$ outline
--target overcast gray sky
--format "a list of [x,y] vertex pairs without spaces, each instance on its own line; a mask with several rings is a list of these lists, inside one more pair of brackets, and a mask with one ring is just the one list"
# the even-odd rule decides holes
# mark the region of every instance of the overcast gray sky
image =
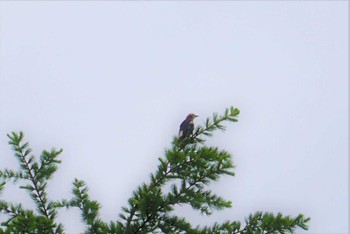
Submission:
[[[195,124],[203,124],[205,118],[215,112],[222,113],[226,107],[233,105],[241,110],[238,123],[229,125],[225,133],[218,133],[207,142],[233,153],[236,176],[223,178],[211,187],[214,191],[233,202],[233,208],[218,212],[209,217],[201,216],[186,207],[180,207],[176,212],[188,218],[195,224],[211,224],[216,221],[239,220],[258,210],[294,215],[301,213],[312,218],[309,233],[348,233],[349,206],[348,171],[348,86],[348,1],[190,1],[153,2],[139,1],[93,1],[15,2],[1,1],[0,6],[1,27],[0,74],[0,167],[18,168],[5,133],[22,130],[37,155],[44,149],[63,148],[62,164],[49,187],[49,193],[52,199],[70,198],[73,178],[86,180],[90,190],[90,196],[102,203],[101,217],[106,221],[114,220],[137,185],[145,181],[157,165],[157,159],[169,145],[181,122],[190,111],[198,114]],[[67,233],[77,233],[83,231],[78,210],[59,213],[59,220],[65,224]],[[21,201],[29,209],[31,201],[24,192],[8,185],[2,198],[17,202]]]

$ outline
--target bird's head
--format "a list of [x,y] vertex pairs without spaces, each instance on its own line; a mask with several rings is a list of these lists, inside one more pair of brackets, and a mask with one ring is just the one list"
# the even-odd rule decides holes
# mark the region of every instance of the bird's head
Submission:
[[195,118],[199,116],[193,113],[191,113],[189,114],[188,115],[186,119],[191,120],[191,121],[195,119]]

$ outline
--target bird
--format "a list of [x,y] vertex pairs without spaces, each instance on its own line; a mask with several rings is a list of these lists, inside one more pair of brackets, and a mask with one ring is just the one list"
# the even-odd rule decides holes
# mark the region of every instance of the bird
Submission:
[[199,116],[192,113],[189,114],[188,114],[185,120],[181,123],[179,131],[179,139],[180,141],[193,134],[194,126],[193,120],[197,117]]

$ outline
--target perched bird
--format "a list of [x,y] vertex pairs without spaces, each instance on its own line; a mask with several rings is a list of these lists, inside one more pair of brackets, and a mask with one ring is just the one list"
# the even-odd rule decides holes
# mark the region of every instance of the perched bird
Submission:
[[193,120],[198,116],[192,113],[190,113],[182,123],[181,122],[179,133],[179,140],[182,140],[187,137],[193,134],[194,126]]

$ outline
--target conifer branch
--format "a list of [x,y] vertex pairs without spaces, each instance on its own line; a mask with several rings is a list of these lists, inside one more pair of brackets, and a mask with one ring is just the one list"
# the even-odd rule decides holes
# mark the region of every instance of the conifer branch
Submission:
[[17,172],[12,170],[6,169],[4,171],[0,171],[0,178],[2,178],[8,180],[13,179],[13,182],[17,182],[19,180],[25,180],[29,179],[28,175],[27,175],[21,171],[17,171]]
[[[235,174],[229,170],[234,167],[231,159],[231,155],[224,151],[220,152],[217,148],[200,146],[197,144],[205,142],[198,137],[203,134],[209,136],[216,129],[225,130],[221,123],[224,121],[237,121],[238,109],[232,107],[226,110],[223,116],[214,114],[212,122],[208,117],[205,127],[197,127],[194,135],[190,138],[180,142],[176,137],[174,139],[172,148],[165,151],[165,158],[159,158],[160,164],[156,173],[151,175],[151,182],[140,187],[134,192],[133,197],[129,199],[129,209],[122,208],[128,215],[121,214],[120,217],[126,221],[124,233],[152,231],[158,227],[161,223],[154,221],[161,218],[160,212],[164,214],[163,217],[170,217],[166,214],[172,210],[174,205],[183,203],[190,204],[194,209],[198,209],[209,216],[212,208],[219,209],[226,207],[230,207],[231,203],[215,195],[212,195],[210,191],[205,191],[204,188],[209,182],[217,180],[220,176],[225,174],[233,176]],[[178,181],[182,181],[182,186],[179,191],[174,182],[173,187],[173,191],[164,196],[161,187],[171,180]]]
[[225,113],[222,115],[220,115],[216,113],[214,113],[212,119],[208,118],[207,118],[205,123],[205,127],[200,126],[196,127],[195,132],[193,135],[193,138],[196,139],[196,142],[203,143],[204,141],[203,139],[197,138],[201,135],[212,136],[212,132],[216,130],[220,130],[224,131],[226,129],[224,125],[222,125],[222,122],[227,121],[233,122],[237,122],[240,111],[239,109],[234,107],[230,107],[225,109]]
[[8,214],[12,216],[16,216],[20,214],[18,211],[19,209],[20,211],[20,207],[15,208],[12,204],[11,207],[7,202],[0,200],[0,212],[3,212]]
[[27,161],[27,157],[31,150],[28,143],[21,144],[24,136],[21,131],[19,135],[13,132],[11,137],[11,135],[7,134],[10,139],[9,144],[13,146],[13,149],[16,153],[17,158],[20,162],[22,168],[33,185],[33,187],[29,185],[21,187],[30,191],[33,199],[38,202],[38,210],[45,216],[49,219],[49,212],[47,209],[47,200],[40,185],[38,180],[36,180],[33,170],[37,167],[36,164],[31,164],[34,159],[32,155]]
[[[47,181],[57,169],[56,163],[57,164],[61,162],[56,158],[63,150],[56,151],[54,148],[50,152],[46,151],[43,151],[40,157],[40,163],[36,162],[35,157],[29,155],[31,152],[28,142],[23,143],[24,136],[23,132],[17,133],[13,132],[7,135],[10,139],[9,143],[14,151],[20,166],[20,171],[15,171],[7,169],[0,171],[0,177],[6,180],[13,179],[13,183],[19,180],[30,181],[30,184],[19,187],[28,191],[30,196],[35,203],[38,211],[40,215],[35,215],[31,210],[23,210],[20,206],[16,207],[11,204],[12,210],[17,210],[18,212],[15,218],[12,211],[12,216],[6,223],[13,223],[13,227],[19,227],[26,231],[31,230],[29,225],[37,225],[38,230],[42,230],[46,233],[63,233],[63,225],[54,223],[55,218],[57,214],[56,210],[52,206],[52,202],[48,200],[46,192]],[[11,216],[10,209],[2,209],[5,211]],[[17,224],[22,222],[25,226],[21,225]],[[7,205],[3,203],[2,205]]]
[[254,214],[252,214],[245,220],[246,224],[242,229],[240,221],[228,222],[221,224],[216,223],[211,227],[207,227],[200,229],[202,234],[220,233],[243,234],[249,234],[253,233],[260,234],[280,234],[293,233],[296,228],[308,229],[307,223],[309,222],[310,218],[305,218],[301,214],[294,218],[292,218],[289,216],[283,216],[280,212],[276,215],[268,212],[257,212]]
[[[239,112],[237,108],[232,107],[225,110],[224,115],[213,114],[213,118],[207,118],[204,126],[197,126],[193,135],[188,135],[180,141],[177,137],[174,137],[171,148],[166,150],[164,157],[159,158],[159,164],[156,172],[150,175],[150,181],[139,186],[128,201],[128,207],[122,207],[121,219],[107,224],[99,219],[100,203],[89,198],[87,185],[82,181],[75,178],[73,185],[73,198],[56,202],[49,201],[46,192],[47,182],[52,176],[60,162],[57,157],[63,150],[42,151],[39,162],[36,161],[34,156],[29,156],[31,150],[28,143],[22,143],[24,137],[22,132],[9,134],[10,142],[20,165],[20,171],[15,171],[7,169],[0,171],[0,178],[16,182],[20,180],[28,181],[32,183],[20,187],[27,190],[37,207],[39,215],[35,214],[32,210],[23,210],[21,204],[15,205],[0,200],[0,211],[11,217],[0,225],[6,229],[0,228],[0,233],[63,233],[63,226],[54,222],[57,208],[65,208],[77,207],[81,212],[82,219],[87,228],[84,233],[102,234],[107,233],[115,234],[144,233],[183,233],[204,234],[219,233],[242,234],[292,233],[297,228],[307,229],[310,218],[305,218],[302,214],[294,218],[277,214],[257,212],[247,217],[244,228],[239,221],[228,221],[221,224],[216,223],[209,227],[198,227],[194,228],[183,218],[178,217],[172,213],[176,205],[186,204],[206,215],[210,215],[212,211],[231,207],[231,202],[226,200],[210,191],[207,186],[211,182],[216,181],[223,175],[234,176],[232,157],[229,153],[216,147],[208,147],[204,145],[205,140],[201,136],[211,136],[215,130],[225,130],[224,121],[237,122]],[[5,182],[0,182],[0,196],[4,187]]]
[[24,211],[21,205],[16,205],[16,206],[12,204],[6,203],[8,202],[2,201],[0,199],[0,212],[6,213],[7,215],[11,216],[5,223],[7,224],[11,222],[12,220],[13,219],[21,215]]
[[306,218],[301,214],[294,218],[292,218],[289,216],[283,216],[280,212],[276,215],[268,212],[263,213],[261,212],[257,212],[254,214],[249,216],[246,220],[246,225],[243,229],[234,231],[232,234],[241,234],[260,233],[265,234],[274,233],[278,233],[282,234],[287,233],[294,233],[294,230],[299,227],[305,230],[309,229],[308,228],[307,224],[311,218]]
[[87,225],[87,229],[86,233],[95,233],[95,234],[99,233],[103,234],[105,233],[109,233],[108,225],[103,222],[99,219],[99,212],[101,205],[96,201],[90,200],[88,193],[88,188],[85,183],[85,182],[81,180],[75,179],[73,183],[73,190],[72,188],[73,197],[71,200],[67,200],[63,199],[61,202],[57,202],[53,203],[53,207],[58,208],[66,207],[67,208],[76,207],[80,209],[82,213],[83,222]]

